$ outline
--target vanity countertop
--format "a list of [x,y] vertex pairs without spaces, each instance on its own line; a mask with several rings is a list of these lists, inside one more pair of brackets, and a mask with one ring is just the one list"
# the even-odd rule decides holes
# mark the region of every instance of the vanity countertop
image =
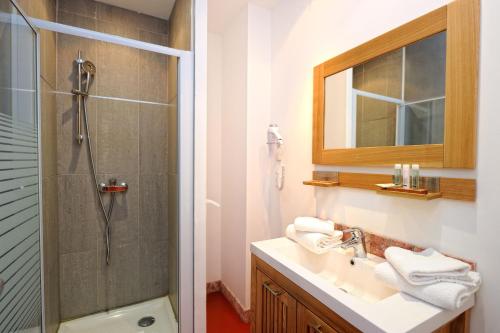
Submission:
[[[256,256],[266,262],[283,275],[363,332],[376,333],[427,333],[432,332],[449,322],[474,305],[474,297],[470,298],[460,309],[453,311],[448,311],[419,300],[406,294],[395,291],[381,300],[369,301],[345,292],[325,276],[321,265],[328,263],[321,256],[306,252],[294,242],[285,237],[251,243],[251,252]],[[373,266],[384,260],[369,254],[368,261],[362,265]],[[343,255],[351,255],[345,250],[334,250]],[[369,282],[369,278],[361,277]],[[335,268],[329,267],[330,272]]]

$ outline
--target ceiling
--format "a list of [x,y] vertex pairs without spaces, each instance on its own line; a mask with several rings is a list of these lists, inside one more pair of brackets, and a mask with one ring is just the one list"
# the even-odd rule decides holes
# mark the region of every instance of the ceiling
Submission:
[[176,0],[96,0],[96,1],[123,8],[134,11],[140,13],[168,20]]
[[208,31],[218,33],[222,32],[225,26],[228,22],[230,18],[236,15],[241,9],[245,5],[251,2],[264,7],[268,8],[272,8],[279,0],[208,0]]

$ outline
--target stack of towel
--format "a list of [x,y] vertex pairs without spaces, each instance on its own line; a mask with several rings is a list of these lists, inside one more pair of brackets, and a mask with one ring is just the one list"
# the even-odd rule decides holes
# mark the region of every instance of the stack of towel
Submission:
[[343,234],[342,232],[334,229],[334,222],[327,220],[323,220],[312,217],[297,217],[294,221],[294,223],[289,225],[286,229],[286,236],[310,251],[317,254],[322,254],[328,252],[331,247],[341,242]]
[[479,273],[471,271],[470,265],[462,261],[445,256],[431,248],[418,253],[397,247],[388,247],[385,252],[386,262],[380,264],[374,269],[377,277],[392,287],[408,294],[437,306],[450,310],[454,310],[460,308],[479,288],[481,281]]

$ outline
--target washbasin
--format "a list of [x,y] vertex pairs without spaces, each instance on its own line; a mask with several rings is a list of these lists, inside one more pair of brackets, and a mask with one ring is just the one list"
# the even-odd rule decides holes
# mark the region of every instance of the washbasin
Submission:
[[474,299],[470,298],[461,308],[453,311],[448,311],[419,300],[389,287],[376,278],[374,272],[376,265],[385,261],[385,259],[369,254],[366,259],[354,258],[354,250],[335,249],[320,255],[314,254],[288,238],[282,237],[251,243],[251,250],[252,254],[269,265],[274,269],[347,321],[353,324],[363,332],[378,333],[426,333],[434,331],[455,318],[474,305]]
[[377,302],[397,293],[397,291],[387,286],[375,277],[374,270],[375,266],[385,260],[379,257],[369,254],[367,259],[353,258],[353,250],[334,249],[324,254],[319,255],[311,252],[294,242],[288,241],[275,247],[275,250],[289,260],[337,287],[342,291],[369,303]]

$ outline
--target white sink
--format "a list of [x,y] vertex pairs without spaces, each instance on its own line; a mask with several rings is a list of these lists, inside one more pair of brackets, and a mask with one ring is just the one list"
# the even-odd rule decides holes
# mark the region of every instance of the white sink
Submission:
[[388,287],[377,279],[374,275],[374,267],[385,260],[369,254],[367,259],[353,259],[353,250],[336,249],[321,255],[314,254],[287,238],[278,238],[269,240],[251,243],[251,249],[252,253],[269,264],[275,269],[362,331],[372,333],[424,333],[433,332],[459,315],[474,305],[474,298],[469,299],[460,309],[453,311],[444,310]]
[[397,293],[398,291],[390,288],[376,278],[374,274],[374,267],[379,263],[383,262],[384,259],[368,254],[368,259],[353,259],[353,254],[352,250],[348,250],[336,249],[322,255],[318,255],[311,252],[294,242],[284,242],[283,247],[278,247],[278,250],[287,258],[294,261],[298,264],[312,273],[334,285],[344,292],[370,303],[379,301]]

